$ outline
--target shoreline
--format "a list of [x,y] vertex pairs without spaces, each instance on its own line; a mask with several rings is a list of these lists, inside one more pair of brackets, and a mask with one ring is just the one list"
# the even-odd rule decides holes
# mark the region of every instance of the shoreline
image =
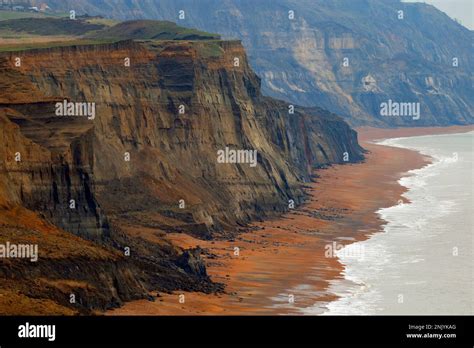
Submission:
[[[364,162],[356,164],[336,165],[326,169],[317,171],[318,178],[308,185],[309,199],[305,204],[279,218],[250,225],[258,229],[241,234],[233,241],[201,241],[184,234],[168,234],[170,242],[185,248],[199,246],[208,252],[205,257],[211,279],[226,284],[225,294],[209,295],[198,293],[159,294],[155,301],[141,300],[126,303],[123,307],[109,311],[105,315],[262,315],[299,314],[303,308],[318,306],[318,310],[313,314],[323,314],[327,303],[338,298],[329,291],[330,281],[343,278],[342,273],[344,267],[336,257],[326,257],[325,253],[334,245],[338,247],[367,239],[374,233],[380,232],[385,222],[376,214],[379,209],[395,205],[400,200],[405,200],[401,195],[408,190],[397,182],[407,171],[420,168],[430,163],[429,159],[416,151],[374,144],[375,140],[419,135],[461,133],[473,130],[473,126],[459,127],[444,127],[387,129],[359,128],[359,141],[364,148],[369,151]],[[180,294],[184,296],[185,303],[180,303]],[[235,255],[235,247],[239,247],[239,255]],[[295,299],[293,304],[290,300],[290,294]]]

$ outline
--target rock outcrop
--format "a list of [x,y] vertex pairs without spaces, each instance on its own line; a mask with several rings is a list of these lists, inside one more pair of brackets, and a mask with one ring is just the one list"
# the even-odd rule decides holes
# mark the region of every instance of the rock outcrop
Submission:
[[[250,69],[243,49],[239,42],[191,42],[139,43],[127,41],[113,44],[54,48],[21,53],[22,63],[19,72],[36,98],[23,96],[18,100],[14,94],[3,96],[2,106],[16,110],[9,117],[29,139],[54,153],[59,158],[57,178],[42,177],[47,183],[52,182],[53,192],[45,184],[33,185],[29,191],[22,184],[24,200],[37,210],[40,206],[44,214],[57,214],[57,224],[80,235],[95,236],[108,230],[109,221],[100,212],[105,211],[108,218],[121,218],[136,224],[143,220],[150,221],[146,211],[166,216],[161,227],[170,230],[186,229],[203,237],[214,231],[225,231],[272,211],[286,211],[290,199],[300,202],[303,197],[300,183],[309,180],[312,168],[329,164],[361,159],[361,150],[357,143],[356,134],[339,118],[324,111],[306,110],[296,107],[294,113],[290,113],[290,105],[260,95],[260,80]],[[96,103],[95,119],[55,115],[55,104],[64,101]],[[226,149],[257,150],[259,165],[218,163],[217,152]],[[18,53],[3,55],[4,69],[15,69],[11,64]],[[69,209],[70,199],[74,199],[78,209]],[[124,65],[125,58],[131,61],[130,67]]]
[[[78,251],[88,242],[101,257],[97,262],[92,255],[72,257],[68,248],[60,255],[57,269],[48,256],[42,259],[41,267],[19,267],[14,273],[8,264],[2,264],[0,272],[24,279],[43,277],[51,283],[67,282],[67,289],[80,287],[74,281],[81,282],[80,305],[69,305],[56,291],[38,290],[29,296],[48,299],[79,310],[103,309],[118,305],[123,301],[145,296],[150,289],[214,292],[223,289],[210,281],[197,251],[184,251],[168,243],[165,237],[167,232],[185,232],[201,238],[222,238],[233,235],[253,219],[260,219],[287,210],[291,200],[297,205],[304,200],[303,183],[309,181],[315,168],[335,163],[355,162],[364,158],[356,134],[342,119],[321,109],[306,109],[262,96],[260,89],[260,80],[250,68],[242,45],[237,41],[129,41],[112,43],[48,48],[0,54],[0,117],[1,215],[10,216],[17,208],[36,216],[34,225],[22,226],[22,217],[9,219],[1,232],[21,228],[25,237],[38,224],[46,224],[62,237],[67,232],[74,233]],[[257,163],[219,163],[218,150],[257,150]],[[90,103],[94,108],[94,117],[58,115],[58,105],[65,103]],[[54,243],[42,246],[40,241],[40,255],[48,255],[54,251]],[[110,290],[98,296],[96,292],[103,286]],[[79,273],[70,272],[74,265],[81,265]],[[16,58],[21,58],[21,66],[15,66]]]

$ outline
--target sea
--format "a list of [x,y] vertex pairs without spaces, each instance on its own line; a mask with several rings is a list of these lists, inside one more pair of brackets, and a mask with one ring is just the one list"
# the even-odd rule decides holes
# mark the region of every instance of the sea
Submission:
[[[431,157],[432,162],[425,167],[407,172],[398,182],[408,189],[404,196],[409,202],[399,201],[397,205],[382,209],[377,212],[386,223],[381,231],[370,236],[367,240],[350,244],[337,253],[344,268],[343,278],[332,282],[329,290],[338,295],[338,299],[325,305],[323,315],[474,315],[474,254],[474,228],[473,224],[474,210],[473,180],[474,170],[473,154],[474,146],[474,132],[458,134],[431,135],[388,139],[377,142],[382,145],[411,149]],[[351,253],[349,248],[357,248],[364,253]],[[304,313],[311,314],[312,308],[307,308]]]

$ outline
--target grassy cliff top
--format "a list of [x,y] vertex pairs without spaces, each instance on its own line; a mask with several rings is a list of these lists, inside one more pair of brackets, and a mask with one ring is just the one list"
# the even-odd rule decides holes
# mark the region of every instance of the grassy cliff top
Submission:
[[90,38],[107,39],[115,39],[120,40],[129,39],[152,40],[211,40],[220,39],[219,35],[179,26],[172,22],[166,21],[144,20],[133,20],[119,23],[115,25],[91,34]]
[[11,51],[19,51],[38,48],[45,48],[63,46],[98,44],[127,40],[182,41],[204,41],[219,40],[221,36],[189,28],[182,27],[170,21],[138,20],[121,22],[94,17],[82,17],[72,20],[67,17],[34,17],[0,20],[0,52]]
[[106,25],[98,24],[92,24],[84,20],[72,20],[64,18],[48,18],[20,18],[0,21],[0,36],[3,37],[12,35],[13,33],[20,37],[29,35],[48,36],[64,35],[77,36],[85,35],[90,32],[103,29]]
[[152,40],[205,40],[220,39],[219,35],[209,33],[189,28],[182,27],[172,22],[167,21],[139,20],[120,22],[92,19],[86,17],[82,17],[72,20],[68,18],[36,17],[31,17],[27,18],[18,18],[14,19],[0,20],[0,39],[11,38],[20,38],[36,36],[70,36],[76,38],[82,38],[104,40],[116,40],[116,41],[129,39]]

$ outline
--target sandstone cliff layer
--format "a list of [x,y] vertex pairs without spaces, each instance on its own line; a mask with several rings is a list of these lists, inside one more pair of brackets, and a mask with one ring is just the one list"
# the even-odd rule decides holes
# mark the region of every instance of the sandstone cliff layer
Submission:
[[[73,256],[66,247],[54,266],[49,256],[40,259],[41,267],[18,266],[2,263],[2,274],[8,278],[32,279],[39,277],[56,284],[67,281],[68,289],[82,287],[82,304],[70,305],[65,298],[58,300],[57,291],[48,291],[39,286],[27,296],[49,299],[77,309],[104,309],[130,299],[145,296],[149,289],[176,290],[220,291],[220,286],[209,281],[199,257],[200,251],[183,251],[167,243],[164,237],[168,232],[186,232],[201,238],[219,238],[232,236],[250,221],[288,210],[290,202],[301,203],[304,199],[302,184],[310,180],[313,169],[330,164],[360,161],[363,157],[355,134],[341,118],[320,109],[294,108],[286,103],[262,96],[259,79],[249,67],[245,52],[239,41],[127,41],[105,44],[59,47],[0,54],[1,164],[1,209],[4,217],[19,209],[64,237],[64,231],[78,235],[76,248],[81,251],[84,243],[91,243],[100,260],[96,262],[93,256]],[[217,152],[225,149],[257,151],[257,163],[218,163]],[[57,115],[58,102],[94,104],[94,117]],[[25,226],[23,217],[5,219],[2,232],[20,230],[29,239],[36,223]],[[40,243],[40,255],[51,255],[55,247]],[[103,287],[109,289],[99,297],[96,292]],[[92,302],[92,295],[101,299]]]

